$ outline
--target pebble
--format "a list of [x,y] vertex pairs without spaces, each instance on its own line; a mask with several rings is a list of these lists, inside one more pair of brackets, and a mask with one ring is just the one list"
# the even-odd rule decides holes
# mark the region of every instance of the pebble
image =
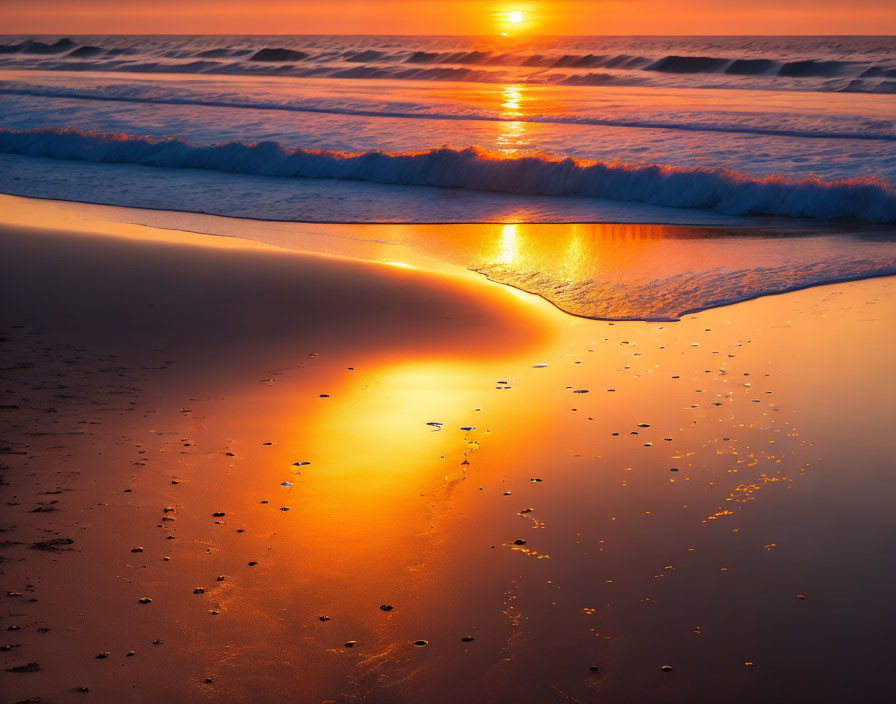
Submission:
[[108,651],[103,651],[95,655],[96,659],[105,659],[109,657],[111,653]]
[[424,640],[417,640],[413,642],[413,645],[417,647],[424,647],[428,645],[428,641]]
[[345,645],[346,648],[351,648],[355,646],[357,642],[357,641],[352,640],[346,642]]
[[384,604],[380,606],[380,610],[387,612],[393,610],[394,607],[391,605]]
[[203,594],[205,593],[205,589],[201,587],[198,587],[193,590],[193,594]]
[[472,642],[474,639],[474,637],[470,636],[465,636],[461,638],[462,643],[463,642]]
[[152,602],[152,599],[148,597],[143,597],[138,599],[138,603],[143,604],[148,604]]

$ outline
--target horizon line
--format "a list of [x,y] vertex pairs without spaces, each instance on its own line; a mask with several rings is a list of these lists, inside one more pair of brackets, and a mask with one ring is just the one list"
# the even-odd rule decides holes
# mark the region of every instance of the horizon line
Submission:
[[775,34],[645,34],[619,33],[593,34],[529,34],[507,37],[498,33],[466,34],[374,33],[348,33],[330,32],[308,33],[264,33],[260,32],[238,33],[215,32],[205,33],[161,32],[119,32],[69,33],[31,31],[33,32],[0,32],[0,37],[29,35],[72,37],[85,36],[254,36],[277,37],[316,36],[371,37],[481,37],[509,39],[541,38],[552,37],[572,37],[576,38],[599,37],[739,37],[747,38],[752,37],[843,37],[896,38],[896,34],[860,34],[856,33],[834,34],[795,34],[791,33]]

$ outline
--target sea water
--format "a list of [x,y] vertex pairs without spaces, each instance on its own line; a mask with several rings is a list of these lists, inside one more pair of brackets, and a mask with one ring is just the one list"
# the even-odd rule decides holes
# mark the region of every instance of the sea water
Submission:
[[[753,237],[750,256],[739,255],[724,265],[724,278],[698,262],[684,272],[710,293],[693,303],[671,279],[638,272],[639,296],[590,261],[563,262],[563,276],[548,265],[558,257],[490,261],[475,257],[454,259],[495,279],[542,294],[568,311],[595,317],[667,317],[688,310],[801,286],[896,271],[891,225],[896,218],[896,37],[557,37],[547,38],[360,36],[215,36],[0,36],[0,192],[22,195],[273,220],[327,222],[651,223],[774,227],[800,230],[801,238],[774,242]],[[591,244],[574,248],[597,261],[608,246],[606,238],[585,238]],[[665,302],[662,309],[633,303],[648,289]],[[856,236],[832,246],[830,222]],[[773,250],[766,277],[736,273],[754,271]],[[815,223],[825,240],[812,244],[805,237]],[[607,304],[610,280],[620,305]],[[414,245],[425,252],[434,248],[421,240]]]

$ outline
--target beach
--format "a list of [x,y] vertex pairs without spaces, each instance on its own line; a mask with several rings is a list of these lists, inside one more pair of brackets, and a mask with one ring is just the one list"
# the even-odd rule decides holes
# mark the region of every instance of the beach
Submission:
[[891,9],[881,0],[815,3],[642,3],[535,0],[514,7],[477,0],[212,3],[43,0],[6,6],[0,48],[0,626],[0,699],[15,704],[109,703],[322,704],[829,704],[890,702],[892,583],[896,321],[896,48]]
[[[0,232],[5,433],[3,439],[3,689],[10,701],[531,702],[887,701],[890,652],[885,624],[894,619],[887,557],[895,520],[891,514],[896,290],[893,276],[810,287],[772,296],[760,281],[755,299],[655,320],[594,320],[552,306],[550,290],[528,293],[469,270],[477,230],[446,254],[436,225],[421,249],[379,242],[360,231],[321,236],[319,225],[295,225],[307,238],[284,247],[278,224],[257,222],[248,240],[235,220],[227,232],[188,231],[164,214],[5,197]],[[642,240],[665,246],[668,235],[615,238],[613,269],[644,261]],[[867,258],[885,268],[889,249]]]

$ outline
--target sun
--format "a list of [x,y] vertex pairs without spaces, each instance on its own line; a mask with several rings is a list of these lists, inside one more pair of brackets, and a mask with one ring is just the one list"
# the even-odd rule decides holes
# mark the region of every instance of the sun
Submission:
[[518,24],[524,21],[524,16],[522,12],[518,11],[513,11],[508,13],[507,17],[507,21],[514,24]]

